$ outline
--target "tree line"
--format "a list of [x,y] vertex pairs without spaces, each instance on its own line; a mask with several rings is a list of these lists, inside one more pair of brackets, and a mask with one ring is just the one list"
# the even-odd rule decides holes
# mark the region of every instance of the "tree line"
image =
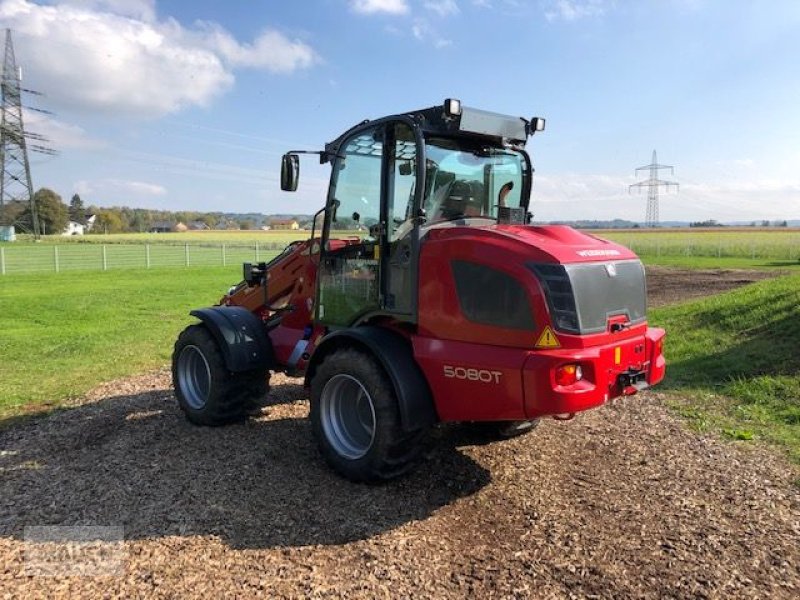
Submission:
[[[38,217],[40,232],[46,235],[60,234],[65,231],[70,220],[86,226],[90,216],[95,216],[89,233],[109,233],[148,232],[156,223],[202,223],[210,229],[256,229],[260,223],[256,218],[232,218],[220,212],[178,211],[157,210],[123,207],[99,207],[92,205],[85,206],[78,193],[74,194],[67,206],[59,194],[48,188],[42,188],[35,192],[33,199]],[[5,204],[0,211],[0,224],[15,225],[21,232],[33,232],[33,225],[29,202],[16,200]]]

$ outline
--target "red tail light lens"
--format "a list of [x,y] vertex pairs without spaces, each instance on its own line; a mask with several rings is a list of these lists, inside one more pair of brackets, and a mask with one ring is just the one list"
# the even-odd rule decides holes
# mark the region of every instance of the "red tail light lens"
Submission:
[[555,372],[555,381],[557,385],[564,386],[569,386],[581,380],[583,376],[581,366],[576,364],[570,364],[566,365],[563,365],[557,368]]

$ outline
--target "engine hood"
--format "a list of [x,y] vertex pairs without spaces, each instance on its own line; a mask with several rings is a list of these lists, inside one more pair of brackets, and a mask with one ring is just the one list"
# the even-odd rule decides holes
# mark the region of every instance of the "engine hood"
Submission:
[[495,243],[528,246],[524,253],[537,262],[548,262],[566,264],[637,259],[636,255],[626,247],[598,237],[578,231],[568,226],[557,225],[533,226],[495,224],[487,226],[450,227],[428,231],[429,239],[442,239],[456,237],[475,237],[477,242],[490,244]]

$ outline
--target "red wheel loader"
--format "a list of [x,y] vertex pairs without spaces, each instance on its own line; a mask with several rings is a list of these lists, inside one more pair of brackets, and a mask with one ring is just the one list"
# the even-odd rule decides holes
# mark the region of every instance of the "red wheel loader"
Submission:
[[[533,170],[525,145],[529,137],[545,128],[543,118],[524,119],[470,108],[450,98],[443,105],[362,122],[314,153],[332,168],[328,196],[308,240],[294,242],[270,262],[244,265],[244,279],[224,296],[218,306],[191,311],[200,321],[184,330],[174,347],[173,378],[178,404],[192,423],[215,426],[244,418],[266,394],[270,371],[303,376],[310,391],[310,419],[321,453],[334,470],[354,481],[384,481],[409,471],[420,453],[422,436],[438,422],[487,422],[503,435],[525,433],[543,416],[563,419],[657,383],[664,378],[663,329],[647,327],[645,274],[641,262],[627,248],[564,226],[532,226],[529,210]],[[284,191],[297,190],[300,150],[282,157],[281,186]]]

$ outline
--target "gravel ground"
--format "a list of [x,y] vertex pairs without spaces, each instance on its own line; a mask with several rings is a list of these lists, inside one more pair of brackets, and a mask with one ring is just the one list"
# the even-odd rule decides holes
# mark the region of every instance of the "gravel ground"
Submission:
[[[422,467],[405,479],[382,486],[354,485],[327,470],[312,443],[304,391],[298,380],[276,376],[269,406],[247,423],[216,429],[192,427],[174,406],[167,372],[156,372],[103,386],[86,399],[86,404],[0,431],[0,597],[135,596],[284,596],[545,597],[797,597],[800,592],[800,488],[792,484],[799,472],[763,448],[696,435],[666,410],[657,394],[643,394],[579,416],[571,422],[546,421],[530,435],[504,442],[486,443],[455,426],[438,429]],[[123,574],[115,577],[34,577],[25,573],[23,526],[43,524],[124,525],[128,555]]]
[[[697,435],[666,409],[659,393],[644,393],[580,415],[572,422],[546,421],[528,436],[491,444],[454,425],[436,430],[422,466],[407,478],[382,486],[355,485],[340,479],[324,465],[311,439],[306,393],[298,380],[276,375],[267,407],[245,423],[217,429],[192,427],[175,406],[167,370],[104,384],[67,409],[0,429],[0,597],[330,597],[522,597],[797,598],[800,594],[800,492],[797,469],[764,447]],[[123,526],[127,553],[120,575],[100,577],[40,577],[26,571],[23,527],[46,524]],[[651,295],[660,287],[651,280]]]

